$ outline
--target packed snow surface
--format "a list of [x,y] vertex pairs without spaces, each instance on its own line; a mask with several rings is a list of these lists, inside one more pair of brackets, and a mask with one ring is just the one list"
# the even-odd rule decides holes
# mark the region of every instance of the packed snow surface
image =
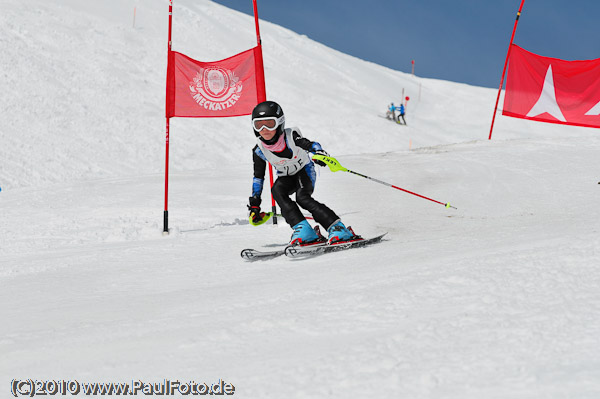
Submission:
[[[247,264],[238,255],[243,248],[272,249],[286,245],[292,230],[283,222],[256,227],[248,224],[246,205],[252,182],[251,149],[255,143],[248,117],[171,120],[169,206],[171,234],[162,236],[165,154],[164,86],[166,69],[168,6],[167,0],[26,0],[2,3],[0,17],[0,110],[0,396],[9,398],[12,379],[75,380],[82,382],[159,382],[165,379],[213,383],[222,380],[235,386],[235,398],[596,398],[600,396],[600,167],[599,131],[497,117],[493,140],[487,140],[496,92],[490,89],[417,77],[345,55],[272,23],[261,22],[268,97],[283,105],[287,126],[299,126],[305,136],[318,142],[347,168],[457,207],[457,211],[348,173],[320,169],[314,197],[332,207],[357,233],[368,236],[389,232],[382,244],[296,261],[285,257]],[[201,61],[224,59],[256,45],[253,18],[206,0],[177,0],[174,5],[173,49]],[[399,102],[408,95],[407,126],[399,126],[382,117],[389,102]],[[262,203],[268,208],[271,196],[266,188]]]

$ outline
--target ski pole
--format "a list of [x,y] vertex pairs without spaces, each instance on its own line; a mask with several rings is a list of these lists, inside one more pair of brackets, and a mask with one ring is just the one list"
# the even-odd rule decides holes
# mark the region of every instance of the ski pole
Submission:
[[416,196],[439,204],[443,205],[447,208],[457,209],[456,207],[452,206],[448,203],[444,203],[410,191],[382,181],[362,174],[348,169],[342,166],[334,157],[317,154],[314,154],[312,158],[314,160],[318,160],[324,162],[329,167],[332,172],[342,171],[351,173],[384,185]]

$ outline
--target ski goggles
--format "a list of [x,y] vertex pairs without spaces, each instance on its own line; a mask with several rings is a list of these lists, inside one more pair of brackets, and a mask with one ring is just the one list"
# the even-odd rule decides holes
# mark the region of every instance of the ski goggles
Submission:
[[275,130],[279,126],[284,123],[285,119],[283,115],[279,118],[274,117],[256,118],[252,120],[253,127],[256,131],[260,132],[264,127],[268,130]]

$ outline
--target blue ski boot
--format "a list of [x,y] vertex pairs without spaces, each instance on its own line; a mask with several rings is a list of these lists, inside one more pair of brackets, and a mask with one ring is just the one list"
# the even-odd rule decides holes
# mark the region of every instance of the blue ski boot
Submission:
[[321,237],[310,225],[306,219],[293,226],[294,231],[290,240],[289,245],[298,245],[302,246],[314,243],[323,241]]
[[341,241],[349,241],[356,237],[351,228],[347,228],[339,219],[338,221],[331,225],[328,229],[329,238],[328,239],[328,243],[331,244]]

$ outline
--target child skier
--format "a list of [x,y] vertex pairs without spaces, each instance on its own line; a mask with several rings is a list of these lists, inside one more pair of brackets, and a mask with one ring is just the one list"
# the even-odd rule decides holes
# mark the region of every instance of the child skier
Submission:
[[386,113],[386,118],[389,119],[396,121],[396,119],[395,112],[396,108],[392,102],[388,107],[388,111]]
[[[276,102],[266,101],[257,105],[252,112],[252,126],[257,139],[257,144],[253,149],[254,175],[252,191],[248,207],[253,223],[259,223],[265,214],[260,211],[261,198],[267,161],[271,163],[277,171],[277,178],[272,188],[273,197],[280,207],[284,218],[294,231],[290,240],[290,245],[307,245],[324,241],[317,226],[313,229],[300,211],[298,205],[308,211],[316,221],[328,231],[328,243],[351,240],[355,237],[353,231],[345,226],[337,215],[328,207],[312,198],[316,179],[316,174],[314,164],[309,153],[328,155],[319,144],[302,137],[298,128],[284,128],[285,118],[281,108]],[[296,194],[296,203],[289,197],[294,193]],[[321,166],[326,166],[322,161],[314,161]]]

